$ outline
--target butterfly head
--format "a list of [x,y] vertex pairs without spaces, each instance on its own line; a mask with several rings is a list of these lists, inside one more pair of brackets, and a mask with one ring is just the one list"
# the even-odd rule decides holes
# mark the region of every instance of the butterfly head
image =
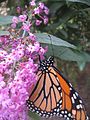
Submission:
[[40,61],[40,63],[39,70],[44,71],[48,71],[48,68],[52,66],[53,66],[54,59],[53,56],[51,56],[46,60]]

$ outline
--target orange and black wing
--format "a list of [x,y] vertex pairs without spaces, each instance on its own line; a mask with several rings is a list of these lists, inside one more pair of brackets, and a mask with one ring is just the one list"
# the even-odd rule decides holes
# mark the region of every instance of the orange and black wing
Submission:
[[56,69],[58,68],[53,67],[53,69],[51,71],[52,75],[53,73],[56,74],[58,80],[59,80],[62,91],[62,106],[60,110],[61,114],[61,116],[69,120],[69,118],[75,120],[88,120],[88,117],[87,117],[83,102],[82,101],[78,94],[74,89],[71,84],[71,82],[70,84],[62,74],[61,72]]
[[[36,112],[37,113],[41,116],[45,117],[49,117],[57,114],[56,113],[56,112],[53,111],[58,108],[59,108],[59,111],[62,105],[62,92],[60,88],[60,85],[58,80],[53,81],[49,73],[48,72],[44,73],[41,72],[43,71],[39,71],[37,74],[38,76],[38,80],[36,84],[36,86],[35,84],[32,88],[32,91],[30,95],[29,100],[27,102],[29,109]],[[55,78],[53,74],[54,80]]]
[[87,116],[86,115],[85,109],[81,99],[80,98],[78,94],[73,88],[70,83],[66,80],[58,70],[53,66],[54,67],[48,67],[48,70],[44,72],[39,70],[37,74],[38,76],[38,80],[36,84],[32,87],[32,91],[30,95],[29,100],[28,99],[27,104],[30,110],[39,114],[39,115],[48,118],[46,117],[57,116],[63,117],[68,120],[88,120]]

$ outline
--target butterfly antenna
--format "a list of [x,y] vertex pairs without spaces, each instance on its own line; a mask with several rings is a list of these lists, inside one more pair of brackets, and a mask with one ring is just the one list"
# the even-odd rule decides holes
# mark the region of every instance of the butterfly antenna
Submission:
[[[53,56],[52,56],[54,59],[54,53],[53,42],[50,35],[48,33],[48,35],[50,39],[52,52],[53,52]],[[63,55],[66,51],[66,49],[60,53],[60,56]]]
[[53,58],[54,56],[54,51],[53,46],[53,42],[50,35],[48,33],[48,35],[50,39],[52,52],[53,52]]

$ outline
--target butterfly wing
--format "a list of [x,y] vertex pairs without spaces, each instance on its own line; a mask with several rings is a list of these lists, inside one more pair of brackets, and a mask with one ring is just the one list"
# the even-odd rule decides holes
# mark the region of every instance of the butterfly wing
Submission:
[[[54,113],[54,109],[58,107],[59,108],[61,108],[62,102],[62,94],[61,94],[62,92],[60,88],[60,85],[58,80],[56,80],[53,82],[51,77],[49,73],[50,72],[42,73],[42,71],[40,71],[36,74],[38,75],[38,80],[36,84],[36,86],[35,84],[32,88],[32,91],[28,101],[27,102],[29,109],[31,109],[31,110],[36,112],[37,113],[41,116],[45,117],[49,117],[57,114],[56,113],[55,111]],[[54,78],[54,75],[53,76]]]
[[29,109],[36,112],[37,113],[41,116],[46,117],[46,118],[49,117],[57,115],[58,116],[63,117],[68,120],[88,120],[86,116],[86,114],[84,106],[81,99],[78,94],[73,88],[70,83],[66,80],[60,72],[53,66],[48,68],[47,72],[45,71],[38,71],[37,76],[38,74],[38,80],[36,84],[32,87],[32,91],[30,95],[29,100],[27,102]]
[[52,72],[51,70],[52,75],[53,73],[56,74],[56,75],[59,80],[62,91],[62,105],[61,109],[60,113],[61,111],[61,116],[67,118],[68,120],[70,116],[72,119],[79,120],[88,120],[88,116],[87,118],[86,113],[83,102],[82,101],[78,94],[73,88],[71,84],[72,83],[67,82],[69,81],[67,80],[66,79],[62,74],[60,71],[58,71],[56,67],[53,67]]

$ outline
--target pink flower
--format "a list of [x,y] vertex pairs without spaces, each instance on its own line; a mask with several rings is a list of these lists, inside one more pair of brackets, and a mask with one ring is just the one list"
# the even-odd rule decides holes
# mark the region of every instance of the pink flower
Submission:
[[42,55],[43,53],[44,55],[45,51],[41,46],[40,51]]
[[38,52],[39,52],[40,46],[39,42],[35,42],[34,44],[35,48],[35,51]]
[[23,23],[22,29],[28,32],[30,31],[31,24]]
[[[22,63],[23,65],[23,66],[21,65],[19,69],[16,72],[16,74],[13,80],[9,81],[8,82],[8,86],[4,81],[3,82],[4,78],[1,73],[0,76],[0,106],[1,104],[0,109],[0,119],[17,120],[28,120],[27,111],[25,104],[26,104],[26,100],[27,100],[29,96],[30,88],[36,81],[36,73],[35,75],[36,66],[33,61],[33,60],[29,58],[30,59],[26,62]],[[22,46],[18,46],[18,49],[23,49]],[[11,73],[12,75],[12,72]]]
[[30,3],[31,6],[36,6],[35,0],[32,0]]
[[39,14],[40,12],[40,11],[39,7],[35,8],[34,9],[34,14]]
[[0,76],[0,88],[1,90],[4,86],[5,88],[6,83],[2,80],[4,80],[4,75],[3,77],[1,73]]
[[27,48],[28,51],[32,53],[35,51],[35,47],[31,45],[30,44]]
[[7,65],[5,61],[1,61],[3,62],[0,62],[0,68],[1,70],[5,70],[7,67]]
[[20,15],[19,18],[20,22],[25,22],[27,18],[27,16],[25,15]]
[[45,48],[40,47],[39,53],[41,60],[44,59],[44,55],[47,51],[48,49],[47,45]]
[[0,72],[0,83],[4,78]]
[[44,11],[47,16],[49,14],[49,10],[45,5],[44,7]]
[[36,36],[34,34],[30,33],[29,32],[29,36],[30,40],[35,41],[36,40]]
[[[1,44],[0,53],[0,120],[29,120],[28,116],[28,112],[26,106],[26,100],[28,99],[32,89],[33,84],[36,84],[37,80],[37,76],[36,74],[38,67],[38,65],[34,63],[38,62],[37,59],[37,55],[39,54],[41,59],[44,58],[44,54],[46,53],[46,49],[42,48],[36,37],[30,30],[34,31],[33,26],[31,30],[32,23],[34,23],[36,22],[36,25],[40,25],[44,20],[44,24],[46,24],[48,20],[46,16],[44,17],[45,14],[48,14],[48,10],[49,9],[45,8],[44,4],[40,2],[40,3],[36,5],[35,0],[31,0],[30,4],[31,6],[32,11],[30,11],[36,15],[30,17],[30,21],[29,18],[27,21],[27,11],[24,11],[23,14],[18,17],[13,17],[11,27],[16,28],[16,26],[20,21],[20,30],[10,31],[13,33],[7,36],[6,35],[0,36],[0,46]],[[20,7],[18,7],[17,10],[18,13],[22,12],[21,11]],[[40,20],[36,20],[37,18],[35,19],[36,16],[38,16]],[[31,23],[31,20],[32,21],[34,22]],[[34,7],[35,5],[36,7],[36,8]],[[33,11],[34,9],[34,13]]]
[[21,8],[19,6],[15,9],[18,11],[16,12],[20,14],[21,10]]
[[14,57],[10,54],[6,56],[5,60],[6,64],[10,64],[13,63],[14,58],[12,58]]
[[18,17],[14,16],[12,20],[12,22],[17,24],[18,22]]
[[12,28],[16,28],[16,23],[12,23],[11,26]]
[[10,38],[10,36],[8,35],[4,35],[0,36],[0,41],[2,45],[6,43]]
[[44,3],[40,2],[39,2],[39,6],[42,10],[44,7]]
[[1,89],[6,86],[6,83],[4,81],[0,81],[0,89]]
[[48,17],[46,16],[44,16],[44,24],[47,24],[48,22]]
[[[1,88],[0,95],[0,105],[3,105],[1,106],[0,107],[0,118],[1,120],[5,119],[10,120],[21,120],[19,119],[23,120],[27,120],[27,115],[26,117],[27,114],[27,110],[26,112],[25,104],[24,106],[22,102],[19,101],[23,98],[19,99],[21,96],[19,91],[16,93],[18,93],[16,97],[15,96],[16,92],[14,95],[14,93],[12,94],[11,90],[13,89],[6,87],[2,89]],[[25,98],[25,96],[22,97]],[[15,89],[16,91],[16,88]]]
[[5,58],[5,57],[7,54],[8,53],[4,50],[0,50],[0,58]]
[[41,20],[36,20],[36,25],[38,26],[43,22]]
[[20,60],[24,55],[24,46],[25,45],[21,44],[17,46],[15,50],[13,48],[11,55],[14,61]]

